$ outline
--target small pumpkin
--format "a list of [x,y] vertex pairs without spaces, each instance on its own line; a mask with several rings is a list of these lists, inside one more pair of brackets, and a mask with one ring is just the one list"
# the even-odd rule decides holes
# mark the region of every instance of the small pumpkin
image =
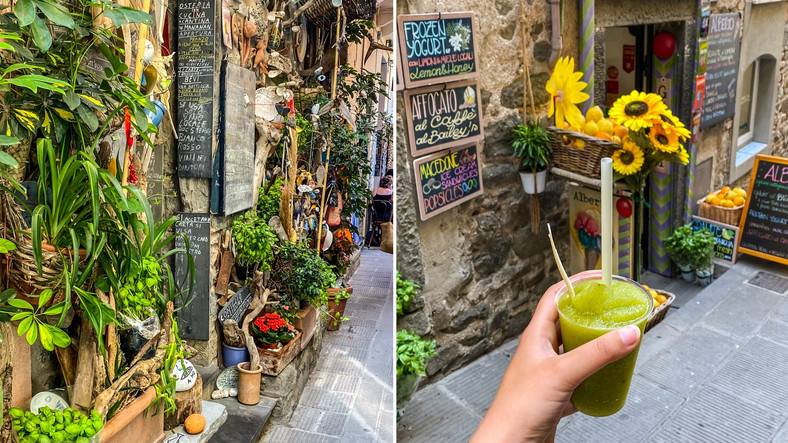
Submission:
[[192,434],[196,434],[200,433],[204,430],[206,425],[206,421],[205,417],[201,414],[192,414],[187,417],[184,423],[184,427],[187,433]]

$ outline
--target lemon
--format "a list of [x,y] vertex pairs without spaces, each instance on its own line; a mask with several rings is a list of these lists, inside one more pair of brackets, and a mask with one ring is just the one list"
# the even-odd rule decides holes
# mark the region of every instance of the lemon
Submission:
[[601,120],[604,119],[604,114],[600,107],[598,106],[594,106],[588,110],[586,114],[586,121],[592,121],[596,122]]
[[612,136],[611,137],[611,141],[612,141],[618,144],[621,144],[622,141],[621,138],[615,135],[614,135]]
[[598,121],[598,126],[600,131],[604,131],[610,135],[614,135],[614,129],[613,124],[610,120],[602,119]]
[[599,131],[599,128],[597,124],[593,121],[587,121],[583,129],[583,132],[587,135],[591,136],[595,136]]
[[742,197],[744,197],[746,198],[747,193],[743,188],[739,187],[735,187],[733,190],[733,192],[734,192]]
[[585,142],[582,140],[576,139],[574,142],[574,146],[579,149],[584,149],[585,145]]

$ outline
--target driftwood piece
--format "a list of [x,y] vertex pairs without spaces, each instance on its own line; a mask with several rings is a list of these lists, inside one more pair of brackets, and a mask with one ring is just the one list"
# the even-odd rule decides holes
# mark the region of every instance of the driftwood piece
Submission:
[[172,338],[172,324],[171,315],[173,311],[173,303],[168,301],[165,310],[159,346],[153,358],[140,361],[132,366],[108,388],[96,397],[92,408],[105,418],[110,408],[117,402],[127,395],[126,387],[132,386],[143,392],[159,380],[158,372],[162,364],[168,346]]
[[[221,264],[215,289],[215,293],[222,296],[222,298],[226,303],[226,298],[224,297],[227,293],[229,283],[232,269],[234,263],[232,251],[224,251],[221,257]],[[224,304],[220,300],[219,304],[224,307]]]
[[283,27],[286,27],[294,23],[299,17],[315,3],[315,0],[309,0],[298,8],[291,18],[282,22]]
[[257,203],[259,195],[259,189],[262,185],[263,178],[265,175],[265,165],[272,149],[276,147],[281,139],[282,132],[274,127],[272,123],[260,117],[255,116],[255,126],[257,131],[258,137],[255,143],[255,163],[253,189],[253,201]]
[[248,333],[250,323],[255,319],[264,308],[271,291],[263,287],[262,281],[264,274],[256,270],[250,288],[253,293],[253,299],[250,305],[251,312],[243,319],[242,333],[246,336],[245,343],[249,351],[251,368],[256,368],[259,363],[259,355],[252,336]]
[[222,322],[224,337],[224,343],[229,346],[236,347],[241,347],[245,346],[245,340],[244,335],[236,321],[231,319],[228,319]]
[[129,365],[131,367],[143,357],[147,352],[152,345],[158,341],[161,336],[162,332],[163,331],[159,331],[145,344],[135,356]]
[[282,193],[280,204],[280,219],[290,241],[296,241],[296,234],[293,225],[293,200],[297,170],[297,156],[298,152],[297,141],[297,133],[295,129],[288,127],[290,138],[290,145],[288,149],[287,172],[287,179],[285,187]]
[[72,345],[65,348],[55,347],[55,353],[59,363],[64,380],[66,386],[73,386],[75,381],[77,366],[77,353],[73,345]]
[[81,410],[81,412],[89,412],[93,391],[95,363],[94,357],[97,353],[97,342],[94,330],[90,322],[87,317],[83,317],[81,323],[76,374],[73,387],[70,396],[70,401],[71,407]]
[[176,408],[174,412],[165,416],[164,429],[171,429],[179,425],[184,423],[186,419],[189,415],[202,412],[202,392],[203,386],[200,374],[198,373],[195,385],[187,391],[177,392],[174,397]]

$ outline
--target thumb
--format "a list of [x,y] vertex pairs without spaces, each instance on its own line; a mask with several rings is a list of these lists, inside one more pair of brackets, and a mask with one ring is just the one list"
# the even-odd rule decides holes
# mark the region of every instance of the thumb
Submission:
[[568,383],[575,387],[591,375],[608,364],[623,358],[635,349],[640,339],[640,329],[633,324],[610,332],[562,355],[562,373]]

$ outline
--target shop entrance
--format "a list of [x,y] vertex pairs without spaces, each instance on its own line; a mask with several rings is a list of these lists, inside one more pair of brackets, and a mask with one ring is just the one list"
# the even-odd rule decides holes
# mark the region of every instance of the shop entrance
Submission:
[[[690,103],[683,103],[682,97],[692,97],[692,83],[681,81],[685,59],[692,52],[686,50],[686,22],[676,22],[609,27],[604,29],[604,101],[606,113],[620,96],[628,94],[633,90],[658,93],[674,114],[680,117],[688,112]],[[681,211],[681,199],[675,199],[675,190],[684,189],[670,166],[655,169],[643,195],[648,204],[644,209],[643,229],[641,238],[642,268],[667,276],[672,276],[670,261],[662,247],[662,242],[670,233],[676,211]],[[689,122],[685,117],[682,121]]]

